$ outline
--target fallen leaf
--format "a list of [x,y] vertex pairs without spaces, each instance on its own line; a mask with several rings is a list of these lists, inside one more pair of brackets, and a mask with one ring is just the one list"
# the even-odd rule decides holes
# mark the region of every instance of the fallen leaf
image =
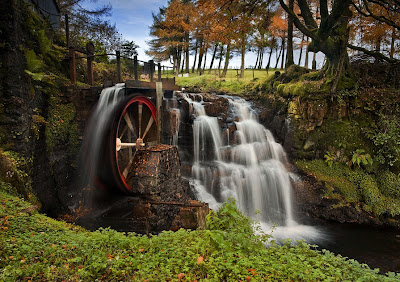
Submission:
[[197,265],[198,265],[204,261],[204,260],[203,256],[199,256],[197,260]]
[[179,281],[186,275],[183,273],[181,273],[177,275],[177,277],[179,280]]

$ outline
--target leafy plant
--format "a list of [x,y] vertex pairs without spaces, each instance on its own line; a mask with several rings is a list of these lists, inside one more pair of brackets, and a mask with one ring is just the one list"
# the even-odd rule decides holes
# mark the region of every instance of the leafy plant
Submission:
[[374,144],[376,148],[376,158],[380,164],[386,164],[392,166],[400,160],[400,117],[395,113],[399,111],[394,111],[394,113],[390,115],[379,113],[377,121],[369,127],[366,131],[366,135]]
[[345,281],[376,281],[400,279],[399,275],[390,272],[387,276],[379,275],[377,270],[372,270],[367,266],[334,254],[328,251],[318,251],[304,242],[299,242],[296,246],[287,241],[283,245],[271,244],[266,248],[262,242],[262,238],[253,232],[254,223],[240,212],[231,198],[220,210],[212,212],[209,216],[206,230],[192,230],[165,231],[156,236],[143,236],[132,233],[124,234],[108,228],[90,232],[79,227],[49,218],[31,209],[31,204],[2,190],[0,185],[0,241],[2,242],[0,250],[0,281],[21,281],[25,280],[38,281],[154,281],[270,281],[317,281],[322,280]]
[[336,157],[334,153],[330,152],[328,152],[324,155],[325,161],[328,165],[329,167],[333,167],[332,166],[334,162]]
[[361,165],[365,166],[374,164],[373,163],[373,161],[370,155],[371,154],[366,153],[364,149],[357,149],[353,154],[353,155],[349,163],[350,166],[354,166],[356,165],[359,167],[361,167]]

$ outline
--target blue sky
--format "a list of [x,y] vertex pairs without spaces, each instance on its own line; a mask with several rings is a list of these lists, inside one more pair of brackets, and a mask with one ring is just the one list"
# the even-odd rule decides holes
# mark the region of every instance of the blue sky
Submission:
[[130,41],[133,40],[140,47],[138,50],[138,57],[142,60],[149,60],[150,58],[145,55],[145,50],[148,48],[145,42],[150,40],[149,31],[149,27],[152,23],[152,12],[158,13],[159,7],[166,6],[169,0],[99,0],[94,3],[90,3],[94,1],[87,0],[83,4],[84,7],[90,7],[99,6],[110,3],[112,6],[112,17],[107,19],[112,23],[116,24],[118,31],[122,34],[123,38]]
[[[146,61],[152,59],[145,54],[145,52],[148,48],[146,41],[150,40],[149,31],[153,21],[152,16],[152,12],[158,13],[160,7],[164,7],[168,5],[168,0],[91,0],[87,0],[82,3],[82,6],[87,8],[99,6],[106,4],[112,4],[112,17],[107,19],[113,24],[115,23],[118,30],[126,40],[133,41],[140,47],[138,50],[138,56],[140,60]],[[246,67],[254,65],[256,60],[256,54],[247,52],[246,55]],[[240,68],[240,57],[236,56],[230,62],[229,66],[233,68]],[[322,66],[323,56],[320,52],[317,55],[317,67],[320,68]],[[271,66],[275,66],[275,54],[273,54],[272,59]],[[269,54],[264,54],[264,67],[265,65]],[[295,62],[297,62],[298,52],[294,52]],[[311,68],[312,53],[309,54],[310,60],[309,65]],[[170,62],[164,62],[167,66]],[[303,65],[304,63],[304,53],[303,55]],[[191,62],[193,62],[193,58],[191,58]]]

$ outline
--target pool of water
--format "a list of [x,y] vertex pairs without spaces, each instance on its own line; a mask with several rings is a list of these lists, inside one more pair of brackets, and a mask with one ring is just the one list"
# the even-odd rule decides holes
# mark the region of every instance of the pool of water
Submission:
[[361,263],[366,263],[372,268],[379,268],[382,274],[390,271],[395,272],[400,272],[400,230],[392,229],[382,229],[351,224],[333,224],[331,223],[320,227],[323,233],[327,235],[324,241],[317,243],[321,249],[325,249],[349,258],[355,259]]

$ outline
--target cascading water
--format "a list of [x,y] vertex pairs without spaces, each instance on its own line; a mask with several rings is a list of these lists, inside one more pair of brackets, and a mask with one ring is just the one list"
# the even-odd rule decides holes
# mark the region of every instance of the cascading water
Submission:
[[193,125],[194,159],[192,168],[193,186],[197,192],[200,200],[208,202],[211,208],[215,209],[229,197],[234,197],[240,209],[249,215],[259,220],[264,230],[269,231],[273,225],[277,226],[273,234],[277,238],[305,239],[312,240],[319,236],[317,230],[309,226],[300,225],[294,220],[292,208],[290,175],[283,164],[286,160],[286,155],[281,145],[275,141],[270,131],[257,122],[257,116],[249,104],[244,99],[224,96],[229,102],[229,112],[234,116],[236,129],[230,138],[229,129],[227,129],[223,140],[220,126],[216,117],[207,116],[202,99],[200,102],[194,101],[186,95],[185,100],[189,103],[192,114],[196,117]]
[[[124,96],[124,90],[125,84],[121,83],[114,86],[103,89],[100,95],[98,103],[89,123],[88,127],[88,131],[86,135],[90,140],[87,141],[88,145],[86,149],[86,158],[90,166],[91,173],[95,173],[97,170],[99,165],[103,165],[98,162],[99,151],[101,144],[98,140],[102,140],[107,132],[105,132],[106,128],[105,127],[106,122],[110,119],[114,109],[118,103]],[[91,180],[91,177],[85,181]]]

